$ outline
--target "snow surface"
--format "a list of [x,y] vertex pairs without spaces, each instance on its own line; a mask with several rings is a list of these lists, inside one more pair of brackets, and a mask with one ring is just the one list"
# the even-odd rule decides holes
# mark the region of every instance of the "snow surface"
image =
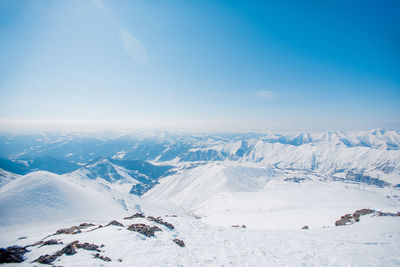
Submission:
[[0,188],[10,182],[20,177],[20,175],[9,172],[4,170],[0,168]]
[[122,204],[104,192],[101,192],[94,187],[80,184],[66,179],[62,176],[47,172],[39,171],[21,177],[7,184],[0,189],[0,226],[46,223],[54,221],[62,221],[91,220],[102,219],[122,214],[126,212]]
[[353,212],[358,209],[369,208],[379,210],[396,212],[400,210],[400,190],[389,187],[382,188],[355,183],[345,183],[341,181],[326,180],[307,172],[291,171],[283,171],[278,169],[263,167],[255,164],[228,162],[219,162],[199,166],[167,177],[161,180],[159,184],[145,194],[142,198],[154,202],[168,202],[184,208],[201,217],[204,222],[215,225],[226,226],[237,224],[244,224],[249,227],[260,229],[298,229],[303,226],[307,225],[317,228],[334,225],[335,221],[345,214]]
[[[111,226],[88,232],[94,227],[75,235],[60,235],[47,238],[57,238],[65,244],[77,240],[99,245],[104,244],[101,255],[109,257],[112,261],[106,262],[93,258],[93,251],[78,250],[77,254],[70,256],[62,255],[54,264],[58,266],[232,266],[398,266],[400,262],[400,235],[399,218],[389,217],[373,217],[363,216],[361,222],[350,226],[325,228],[321,229],[274,231],[212,226],[187,215],[163,218],[175,226],[175,231],[159,225],[163,232],[157,232],[155,237],[148,238],[136,232],[129,231],[123,227]],[[31,247],[31,252],[25,254],[27,259],[24,263],[11,266],[33,266],[32,261],[45,254],[51,254],[61,249],[62,245],[38,247]],[[32,232],[23,240],[14,240],[14,243],[22,246],[36,242],[54,231]],[[145,223],[151,225],[157,225],[144,219],[124,220],[120,218],[116,218],[126,226],[132,223]],[[182,239],[186,245],[183,249],[171,241],[176,238]],[[6,238],[0,238],[0,245],[5,246],[11,239],[9,233]]]

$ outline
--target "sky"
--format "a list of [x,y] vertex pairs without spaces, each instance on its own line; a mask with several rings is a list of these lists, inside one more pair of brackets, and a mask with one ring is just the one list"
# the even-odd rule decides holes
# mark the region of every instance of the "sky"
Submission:
[[146,128],[212,131],[263,131],[275,129],[327,130],[400,129],[400,1],[231,1],[151,0],[143,1],[109,0],[0,0],[0,129],[111,129]]

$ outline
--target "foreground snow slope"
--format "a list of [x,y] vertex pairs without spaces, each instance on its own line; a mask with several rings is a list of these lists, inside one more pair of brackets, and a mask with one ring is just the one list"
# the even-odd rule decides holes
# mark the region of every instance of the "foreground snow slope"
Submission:
[[394,212],[400,210],[400,195],[399,190],[391,187],[382,188],[355,183],[345,183],[340,181],[326,180],[317,175],[306,172],[275,169],[253,164],[230,162],[205,164],[189,170],[185,169],[178,173],[165,178],[157,185],[143,196],[146,200],[156,202],[169,202],[182,207],[202,217],[203,221],[211,224],[227,226],[238,224],[245,224],[250,228],[273,229],[297,229],[305,225],[320,227],[332,225],[340,216],[358,209],[367,208]]
[[[398,217],[373,217],[363,216],[360,222],[349,226],[325,228],[321,229],[274,231],[211,226],[188,216],[162,217],[175,226],[175,230],[170,230],[163,226],[142,218],[136,218],[132,220],[115,219],[123,223],[125,227],[120,226],[110,226],[91,231],[98,226],[86,229],[81,233],[73,235],[59,235],[50,237],[46,239],[55,238],[65,244],[39,247],[30,247],[31,252],[26,253],[26,262],[14,266],[39,266],[30,262],[42,255],[55,253],[69,243],[77,240],[81,243],[87,242],[99,245],[104,245],[99,252],[79,249],[76,254],[70,256],[62,255],[53,264],[60,266],[398,266],[400,262],[400,230]],[[155,237],[147,237],[137,232],[129,231],[126,226],[134,223],[145,223],[149,225],[157,225],[162,231],[156,232]],[[54,232],[44,231],[29,235],[26,239],[14,241],[21,246],[31,244]],[[93,257],[94,253],[99,253],[103,256],[109,257],[112,261],[106,262]],[[183,240],[186,246],[181,248],[173,242],[175,238]],[[0,246],[8,245],[0,237]]]
[[102,192],[89,184],[79,183],[77,181],[71,181],[62,176],[47,172],[41,171],[28,174],[13,181],[4,186],[0,190],[0,225],[7,226],[22,224],[33,224],[48,223],[58,221],[72,221],[90,219],[95,220],[123,214],[126,208],[122,205],[122,203],[108,194],[105,188]]

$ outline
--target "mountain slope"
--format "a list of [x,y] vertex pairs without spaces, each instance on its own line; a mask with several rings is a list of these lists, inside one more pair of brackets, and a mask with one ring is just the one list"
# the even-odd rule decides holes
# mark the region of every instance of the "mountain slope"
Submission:
[[149,163],[140,161],[122,161],[113,159],[101,158],[84,166],[77,170],[67,175],[69,177],[76,177],[85,178],[103,183],[110,187],[116,188],[121,191],[131,193],[137,195],[141,195],[157,183],[159,177],[171,168],[167,166],[155,166]]
[[61,176],[47,172],[41,171],[39,172],[34,172],[19,178],[7,184],[0,189],[0,225],[11,225],[27,223],[34,223],[60,221],[96,219],[124,214],[125,210],[123,206],[109,195],[98,191],[89,184],[83,186],[68,180]]
[[2,169],[0,169],[0,188],[10,182],[20,177],[20,175],[9,172]]
[[287,170],[265,167],[252,163],[220,162],[222,163],[211,163],[185,170],[160,180],[159,184],[144,194],[143,198],[149,201],[172,203],[201,216],[203,221],[211,224],[227,226],[238,224],[245,224],[251,228],[274,229],[297,229],[306,224],[319,228],[332,225],[335,220],[344,214],[367,207],[379,210],[397,211],[400,207],[400,200],[396,189],[388,187],[383,188],[344,181],[336,181],[323,179],[317,175],[306,171],[292,170]]

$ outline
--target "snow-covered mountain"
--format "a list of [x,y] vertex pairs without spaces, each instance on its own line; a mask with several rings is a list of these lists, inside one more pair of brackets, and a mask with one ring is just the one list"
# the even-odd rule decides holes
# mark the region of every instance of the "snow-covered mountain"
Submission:
[[90,163],[73,172],[66,175],[68,177],[78,177],[92,180],[96,180],[112,187],[117,187],[121,191],[137,195],[141,195],[156,184],[159,178],[167,172],[170,168],[169,166],[155,166],[149,163],[140,161],[122,161],[113,159],[101,158]]
[[[234,134],[230,135],[192,134],[170,134],[166,133],[149,135],[130,134],[101,136],[89,136],[80,134],[60,135],[48,135],[17,136],[4,134],[0,136],[0,157],[9,159],[14,164],[24,162],[28,167],[28,171],[37,170],[45,170],[60,173],[65,173],[74,170],[73,165],[67,166],[69,164],[78,164],[83,166],[99,158],[130,161],[134,160],[149,161],[160,164],[173,163],[222,161],[255,162],[284,169],[299,169],[317,172],[324,175],[337,175],[344,178],[349,172],[384,180],[390,183],[395,183],[394,176],[400,175],[400,133],[396,131],[373,130],[357,132],[332,132],[288,134]],[[17,173],[9,163],[4,163],[0,160],[0,168]],[[51,166],[57,166],[58,172],[48,168],[51,157],[58,160],[57,164],[53,162]],[[36,165],[31,164],[38,161]]]
[[304,225],[308,225],[319,228],[330,225],[337,218],[354,210],[370,207],[379,210],[386,210],[396,212],[400,209],[400,197],[397,189],[390,187],[379,187],[375,185],[362,184],[354,181],[326,179],[326,178],[306,171],[292,170],[283,170],[252,163],[222,162],[215,162],[203,165],[171,175],[161,180],[160,183],[143,195],[144,199],[154,202],[170,203],[182,207],[199,216],[205,222],[216,225],[229,226],[235,224],[244,224],[252,228],[269,229],[297,229]]
[[126,213],[126,206],[116,199],[106,190],[100,190],[88,183],[84,184],[74,181],[53,173],[39,171],[20,177],[0,188],[0,226],[24,224],[27,222],[34,224],[47,223],[64,221],[89,220],[103,219],[106,217],[120,215]]

